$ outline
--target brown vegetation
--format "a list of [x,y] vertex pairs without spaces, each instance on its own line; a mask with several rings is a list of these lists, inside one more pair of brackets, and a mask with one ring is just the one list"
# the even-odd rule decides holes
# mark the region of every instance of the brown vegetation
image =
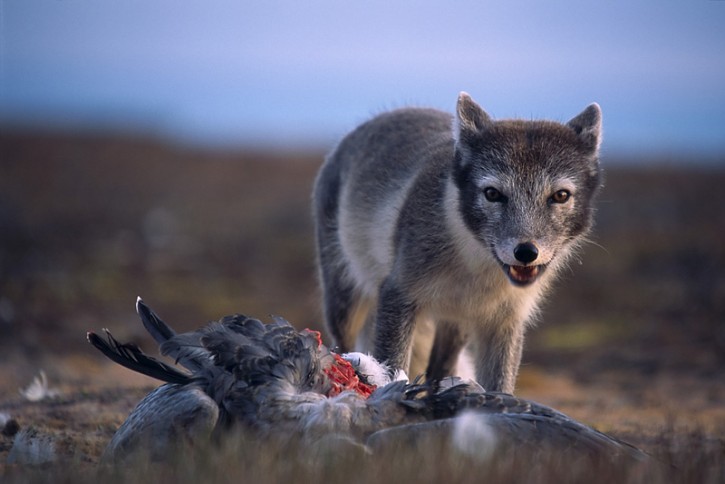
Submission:
[[[65,460],[60,476],[92,478],[93,466],[110,436],[142,395],[157,383],[109,363],[85,342],[85,331],[109,327],[119,339],[135,341],[152,354],[156,351],[134,314],[135,296],[142,295],[166,321],[184,331],[226,314],[240,312],[263,318],[274,312],[303,327],[321,329],[316,284],[309,203],[312,179],[321,161],[320,153],[207,151],[124,137],[43,135],[6,132],[0,135],[0,356],[0,411],[24,429],[32,427],[55,436],[57,453]],[[652,452],[678,468],[665,476],[680,482],[725,480],[725,191],[725,170],[714,166],[686,169],[687,160],[678,165],[645,166],[605,161],[607,183],[600,202],[595,235],[556,288],[528,342],[516,393],[550,406]],[[263,480],[341,478],[339,468],[307,469],[293,462],[280,466],[272,450],[246,447],[236,470]],[[435,468],[428,459],[407,455],[400,458],[396,469],[384,466],[350,480],[390,479],[395,475],[440,480],[450,475],[460,481],[477,480],[466,461]],[[20,480],[58,478],[58,468],[3,465],[14,437],[0,434],[0,477]],[[30,403],[17,392],[43,369],[58,397]],[[536,480],[532,472],[504,462],[477,470],[512,481]],[[560,468],[551,463],[545,473],[550,481],[579,480],[594,469]],[[204,472],[238,457],[238,448],[210,456],[196,469]],[[160,479],[193,479],[183,468],[161,470]],[[649,480],[652,471],[629,474],[630,481]],[[216,473],[210,477],[224,480],[233,475]]]

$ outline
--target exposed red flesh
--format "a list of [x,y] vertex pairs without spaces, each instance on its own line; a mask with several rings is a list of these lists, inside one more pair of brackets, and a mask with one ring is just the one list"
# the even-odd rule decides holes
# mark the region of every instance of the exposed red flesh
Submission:
[[354,368],[349,361],[345,360],[338,354],[331,353],[335,360],[333,364],[323,370],[330,380],[332,386],[327,396],[330,397],[336,396],[345,391],[354,391],[367,399],[377,386],[367,384],[361,381],[357,375]]
[[[354,368],[350,362],[344,359],[338,354],[330,352],[334,359],[334,363],[323,370],[328,377],[331,383],[331,388],[327,395],[329,397],[333,397],[345,391],[354,391],[362,396],[366,398],[376,389],[376,385],[370,385],[362,382],[356,373]],[[305,329],[316,337],[318,344],[318,350],[322,345],[322,339],[320,331]]]

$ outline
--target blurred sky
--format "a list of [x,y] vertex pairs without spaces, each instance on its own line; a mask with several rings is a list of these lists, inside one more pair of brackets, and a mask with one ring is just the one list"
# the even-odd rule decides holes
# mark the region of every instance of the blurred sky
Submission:
[[605,118],[605,150],[610,153],[725,154],[725,0],[546,1],[374,0],[357,2],[304,0],[227,1],[137,0],[0,0],[0,120],[6,123],[45,123],[66,126],[143,129],[191,142],[293,146],[298,143],[328,145],[375,112],[405,105],[425,105],[453,111],[458,91],[466,90],[494,117],[548,118],[565,121],[593,101],[601,103]]

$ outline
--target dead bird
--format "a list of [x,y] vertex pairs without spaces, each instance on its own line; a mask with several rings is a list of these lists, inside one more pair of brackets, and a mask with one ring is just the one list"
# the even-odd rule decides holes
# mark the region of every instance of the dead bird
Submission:
[[104,454],[104,460],[116,462],[140,450],[153,459],[162,459],[169,449],[182,443],[194,446],[240,425],[262,439],[298,439],[315,443],[333,437],[356,443],[368,453],[395,444],[422,441],[421,437],[453,442],[454,447],[469,454],[489,455],[494,448],[516,446],[537,449],[547,446],[593,455],[642,460],[647,455],[629,445],[586,426],[550,408],[500,392],[487,392],[475,382],[449,376],[433,384],[419,379],[409,382],[403,373],[391,376],[389,369],[369,356],[358,353],[339,355],[323,345],[320,332],[309,330],[297,331],[288,321],[278,317],[268,324],[239,314],[227,316],[196,331],[178,334],[165,323],[139,298],[136,307],[144,326],[160,346],[161,355],[170,357],[185,370],[146,355],[134,344],[117,342],[107,329],[104,337],[88,332],[88,341],[112,360],[130,369],[166,382],[142,400],[114,435]]

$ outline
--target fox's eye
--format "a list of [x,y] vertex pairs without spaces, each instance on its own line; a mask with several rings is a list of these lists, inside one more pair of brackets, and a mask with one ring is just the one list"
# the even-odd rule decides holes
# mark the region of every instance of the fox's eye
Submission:
[[571,194],[568,190],[562,189],[563,190],[559,190],[553,194],[550,198],[550,200],[554,203],[562,204],[568,201],[571,195]]
[[501,202],[505,201],[505,197],[501,192],[496,189],[492,187],[486,187],[483,192],[486,199],[490,202]]

